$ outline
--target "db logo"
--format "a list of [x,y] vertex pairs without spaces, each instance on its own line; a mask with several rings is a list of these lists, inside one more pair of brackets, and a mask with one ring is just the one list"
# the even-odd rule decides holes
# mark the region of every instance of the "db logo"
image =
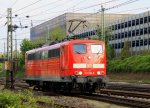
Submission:
[[92,68],[92,64],[87,64],[87,68]]

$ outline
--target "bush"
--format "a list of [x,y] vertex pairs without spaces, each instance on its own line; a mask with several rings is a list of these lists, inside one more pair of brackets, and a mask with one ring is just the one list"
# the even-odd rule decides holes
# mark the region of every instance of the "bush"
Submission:
[[25,93],[15,93],[7,90],[3,90],[5,91],[0,92],[0,108],[38,108],[38,106],[36,104],[36,99],[33,98],[32,95],[26,92],[27,93],[23,92]]
[[107,65],[108,72],[150,72],[150,55],[137,55],[139,56],[134,56],[126,58],[125,58],[122,60],[121,58],[110,60],[108,62],[108,67]]

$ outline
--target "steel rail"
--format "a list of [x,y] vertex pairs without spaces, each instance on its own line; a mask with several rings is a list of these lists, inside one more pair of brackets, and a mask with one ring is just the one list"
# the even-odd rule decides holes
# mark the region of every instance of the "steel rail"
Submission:
[[73,97],[78,97],[82,98],[95,100],[100,101],[108,102],[116,104],[121,105],[132,107],[145,108],[150,108],[150,102],[138,100],[126,98],[126,97],[113,96],[101,94],[89,94],[91,95],[87,94],[83,94],[85,95],[77,95]]
[[113,95],[117,95],[126,97],[130,97],[143,98],[150,99],[150,93],[144,92],[138,92],[134,91],[136,92],[131,91],[117,90],[106,89],[102,89],[98,92],[101,94]]
[[144,92],[150,92],[150,84],[146,84],[134,83],[121,83],[115,82],[111,82],[107,84],[107,89],[121,90],[133,91]]

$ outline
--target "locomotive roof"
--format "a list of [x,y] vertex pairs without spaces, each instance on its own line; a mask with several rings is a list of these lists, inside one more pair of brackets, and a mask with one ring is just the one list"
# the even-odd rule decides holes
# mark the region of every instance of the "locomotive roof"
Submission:
[[42,51],[52,49],[58,48],[62,45],[66,45],[70,43],[92,43],[97,42],[95,43],[99,42],[103,43],[103,41],[97,40],[69,40],[71,41],[66,41],[59,43],[54,44],[49,46],[45,46],[40,48],[33,49],[26,52],[27,53],[29,54],[32,53],[39,51]]

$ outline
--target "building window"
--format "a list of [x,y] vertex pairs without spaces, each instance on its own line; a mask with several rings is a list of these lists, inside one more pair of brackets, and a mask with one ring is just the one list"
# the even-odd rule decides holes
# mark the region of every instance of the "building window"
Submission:
[[140,24],[143,24],[143,18],[140,18]]
[[144,45],[147,45],[149,43],[147,41],[149,40],[145,39],[144,40]]
[[136,45],[138,48],[139,44],[139,40],[136,40]]
[[140,29],[140,35],[143,35],[143,29]]
[[131,37],[131,31],[128,32],[128,37]]
[[94,30],[93,32],[92,30],[92,35],[96,35],[97,31],[98,30]]
[[132,37],[136,36],[135,35],[135,30],[133,30],[132,33]]
[[135,41],[132,41],[132,47],[135,47]]
[[147,28],[144,28],[144,34],[147,34]]
[[131,21],[128,21],[128,27],[131,27]]
[[141,39],[140,42],[140,46],[143,46],[143,39]]
[[115,44],[115,49],[117,49],[117,44]]
[[118,33],[118,39],[120,39],[120,33]]
[[139,25],[139,19],[136,19],[136,25]]
[[148,19],[147,21],[147,17],[144,17],[144,23],[147,23]]
[[136,36],[140,35],[139,34],[139,30],[140,29],[136,30]]
[[121,27],[123,30],[124,26],[124,23],[121,23]]
[[121,38],[124,38],[124,33],[121,33]]
[[118,49],[122,48],[121,47],[121,44],[119,42],[118,44]]
[[150,22],[150,16],[148,16],[148,22]]
[[118,29],[120,29],[120,24],[118,24]]
[[148,29],[148,33],[150,33],[150,26]]
[[[117,34],[115,34],[115,41],[117,38]],[[118,34],[118,36],[119,36],[119,35]]]
[[127,22],[125,22],[125,29],[127,26]]
[[112,25],[112,30],[114,30],[114,25]]
[[115,30],[117,30],[117,25],[115,25]]
[[132,26],[135,26],[135,20],[132,20]]
[[127,32],[125,32],[125,38],[127,38]]

